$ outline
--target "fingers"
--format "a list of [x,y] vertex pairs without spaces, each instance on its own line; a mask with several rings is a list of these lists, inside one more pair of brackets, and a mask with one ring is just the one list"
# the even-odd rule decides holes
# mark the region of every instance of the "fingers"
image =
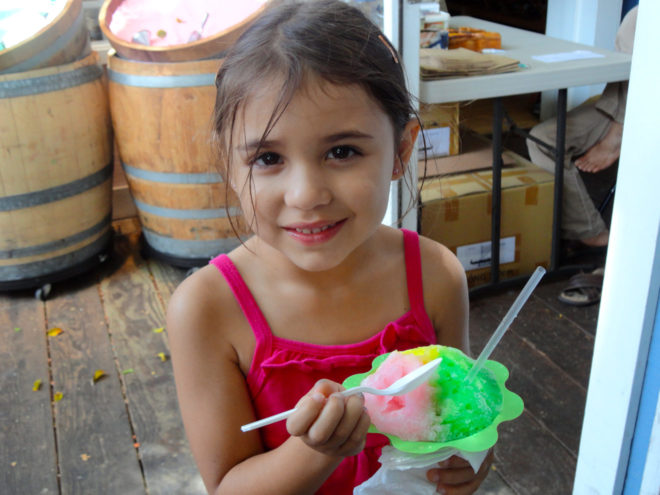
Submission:
[[299,401],[295,412],[287,419],[287,429],[292,436],[296,436],[309,446],[328,455],[337,456],[353,455],[359,452],[364,446],[366,435],[370,422],[369,418],[364,408],[364,398],[360,395],[345,397],[336,392],[344,389],[339,384],[323,380],[316,384],[310,392]]
[[287,418],[286,425],[288,432],[293,436],[300,436],[306,433],[324,408],[326,401],[326,397],[322,394],[316,391],[312,391],[303,397],[298,403],[293,414]]
[[362,396],[352,396],[345,398],[336,394],[329,397],[326,406],[303,440],[309,445],[329,455],[338,456],[354,455],[361,451],[365,443],[367,430],[370,424],[370,420],[364,409],[364,401]]
[[439,464],[438,468],[427,471],[427,478],[432,482],[437,484],[437,491],[442,494],[449,495],[466,495],[473,494],[481,484],[489,472],[493,457],[492,449],[486,457],[480,467],[479,471],[475,473],[469,463],[464,459],[454,456]]
[[292,436],[300,436],[306,433],[319,416],[321,412],[326,404],[328,396],[343,389],[340,384],[324,379],[317,382],[309,393],[302,397],[296,405],[296,410],[287,420],[287,429]]
[[338,383],[326,379],[322,379],[317,381],[312,389],[312,390],[320,393],[327,397],[334,393],[340,392],[344,390],[344,387]]

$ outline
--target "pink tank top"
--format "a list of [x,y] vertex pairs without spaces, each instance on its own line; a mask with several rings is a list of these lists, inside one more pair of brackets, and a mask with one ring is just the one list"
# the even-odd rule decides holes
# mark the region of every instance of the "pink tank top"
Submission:
[[[373,359],[379,355],[388,352],[435,344],[436,336],[432,323],[424,307],[419,240],[417,233],[402,229],[403,234],[407,282],[410,310],[367,340],[351,344],[333,346],[312,344],[284,339],[273,335],[267,322],[240,274],[228,256],[222,254],[211,261],[225,277],[255,334],[256,346],[247,382],[257,419],[267,417],[295,407],[298,400],[320,379],[325,378],[341,383],[348,376],[370,370]],[[353,494],[353,488],[370,478],[380,466],[378,460],[381,448],[389,442],[385,436],[377,434],[368,434],[365,449],[357,455],[345,458],[317,493],[330,495]],[[284,421],[260,429],[262,439],[266,449],[275,449],[289,437]]]

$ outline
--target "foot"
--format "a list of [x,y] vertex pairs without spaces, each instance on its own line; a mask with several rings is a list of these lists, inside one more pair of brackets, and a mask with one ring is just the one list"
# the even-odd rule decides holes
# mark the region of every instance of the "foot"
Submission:
[[578,240],[583,244],[590,247],[600,247],[608,245],[609,235],[609,231],[606,229],[597,235],[593,237],[591,237]]
[[575,160],[575,166],[583,172],[596,173],[609,167],[619,158],[622,138],[623,125],[613,120],[605,136],[582,156]]

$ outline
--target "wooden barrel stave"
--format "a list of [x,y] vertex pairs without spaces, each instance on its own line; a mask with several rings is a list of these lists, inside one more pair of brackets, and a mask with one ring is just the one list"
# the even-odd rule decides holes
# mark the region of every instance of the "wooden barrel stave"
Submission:
[[105,85],[96,54],[91,54],[84,59],[70,64],[13,74],[0,75],[0,113],[10,116],[0,122],[0,253],[0,288],[17,288],[33,286],[79,272],[88,262],[106,248],[112,235],[111,218],[112,157],[110,120]]
[[[141,221],[145,240],[153,255],[179,266],[197,266],[216,254],[232,249],[241,242],[236,238],[225,209],[226,199],[226,186],[216,169],[217,158],[210,140],[212,117],[215,95],[214,78],[222,60],[170,63],[149,63],[125,60],[113,55],[109,57],[109,87],[111,114],[122,165]],[[236,211],[237,200],[230,191],[229,205],[236,224],[240,224],[240,212]]]

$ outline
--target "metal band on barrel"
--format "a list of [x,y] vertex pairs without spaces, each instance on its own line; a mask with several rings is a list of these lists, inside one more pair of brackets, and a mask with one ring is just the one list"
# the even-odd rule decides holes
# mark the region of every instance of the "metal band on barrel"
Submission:
[[226,208],[210,209],[178,209],[163,207],[152,205],[136,199],[134,199],[135,204],[139,211],[153,215],[167,218],[187,220],[204,219],[225,218],[228,216],[237,216],[241,215],[241,209],[234,207],[229,207],[229,215]]
[[52,241],[36,245],[6,250],[0,250],[0,259],[9,259],[16,258],[16,259],[57,251],[76,244],[99,233],[111,225],[111,215],[109,214],[98,223],[73,235]]
[[163,236],[143,227],[142,232],[149,246],[162,253],[166,253],[171,256],[176,256],[184,259],[199,258],[209,258],[221,252],[229,252],[240,244],[239,240],[233,237],[229,238],[209,240],[185,240],[168,237]]
[[38,191],[20,194],[4,197],[0,197],[0,211],[11,211],[40,205],[56,201],[77,195],[101,184],[110,179],[112,175],[112,162],[93,174],[68,183]]
[[151,88],[175,88],[190,87],[213,86],[215,82],[216,73],[200,74],[168,75],[156,76],[129,74],[108,69],[108,76],[110,81],[127,86]]
[[130,166],[122,162],[122,166],[127,175],[134,178],[152,182],[178,184],[210,184],[223,182],[222,176],[217,173],[183,173],[161,172],[142,169]]
[[109,223],[106,231],[97,239],[80,249],[42,261],[32,261],[25,263],[9,266],[0,266],[0,285],[8,282],[12,282],[24,280],[36,277],[47,277],[49,274],[56,273],[64,269],[79,265],[99,253],[108,242],[112,239],[113,231]]
[[93,64],[77,68],[71,71],[24,79],[0,81],[0,99],[4,99],[21,97],[63,90],[79,86],[96,80],[102,77],[103,71],[98,65]]

